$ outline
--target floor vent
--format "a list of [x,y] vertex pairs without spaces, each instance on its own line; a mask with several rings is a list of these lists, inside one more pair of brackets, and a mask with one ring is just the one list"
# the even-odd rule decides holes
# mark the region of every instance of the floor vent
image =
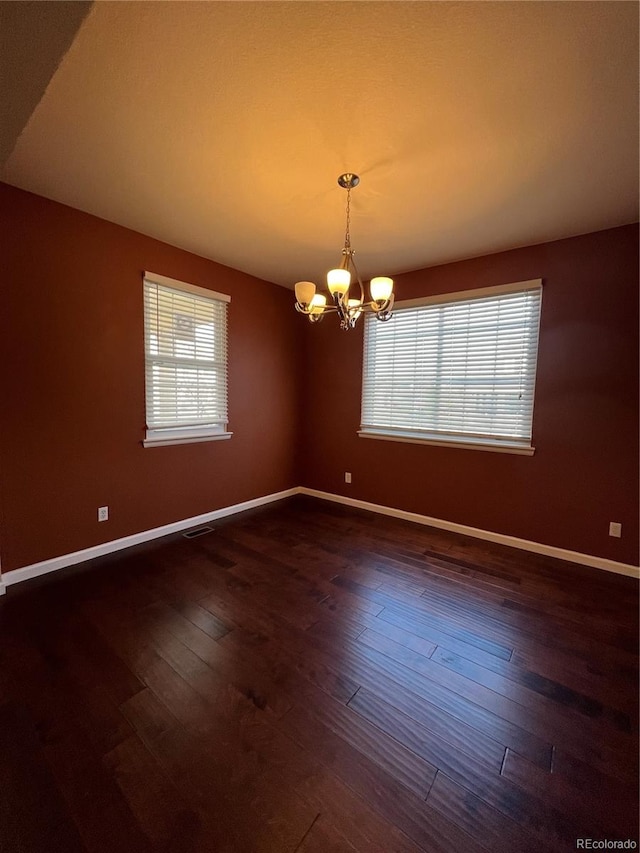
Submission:
[[204,535],[210,532],[213,532],[214,528],[207,526],[194,529],[182,534],[184,538],[189,538],[189,539]]

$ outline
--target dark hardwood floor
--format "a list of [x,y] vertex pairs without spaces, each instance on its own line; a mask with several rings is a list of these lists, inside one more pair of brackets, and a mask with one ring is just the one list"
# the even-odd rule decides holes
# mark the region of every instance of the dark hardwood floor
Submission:
[[580,838],[638,841],[638,583],[631,579],[307,498],[295,499],[214,523],[214,532],[190,539],[177,535],[11,589],[0,605],[0,852],[5,853],[271,852],[328,853],[332,851],[460,853],[574,851]]

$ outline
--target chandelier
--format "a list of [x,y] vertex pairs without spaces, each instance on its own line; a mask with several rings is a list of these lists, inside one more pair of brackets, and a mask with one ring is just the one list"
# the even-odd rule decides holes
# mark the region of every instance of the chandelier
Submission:
[[[386,277],[373,277],[370,282],[370,302],[365,302],[365,294],[363,284],[354,261],[354,253],[350,241],[350,206],[351,190],[359,184],[360,180],[356,174],[346,173],[338,177],[338,184],[347,190],[345,239],[341,262],[337,268],[330,270],[327,274],[327,284],[332,304],[327,304],[327,295],[316,292],[316,285],[308,280],[295,283],[296,310],[308,317],[310,322],[318,323],[326,313],[336,312],[340,321],[340,328],[346,330],[354,328],[359,317],[364,312],[373,313],[379,321],[386,321],[390,319],[394,300],[393,291],[393,279]],[[350,296],[352,272],[359,284],[359,296]]]

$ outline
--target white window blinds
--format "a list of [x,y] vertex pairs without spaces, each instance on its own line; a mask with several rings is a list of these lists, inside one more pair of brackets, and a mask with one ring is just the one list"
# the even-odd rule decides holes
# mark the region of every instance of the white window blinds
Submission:
[[181,429],[184,434],[202,437],[209,433],[224,432],[227,424],[227,316],[228,296],[147,273],[144,279],[144,302],[147,439],[157,439],[164,434],[175,438]]
[[378,433],[425,439],[487,441],[530,445],[542,286],[540,280],[444,296],[398,306],[391,321],[382,323],[367,315],[365,327],[361,434]]

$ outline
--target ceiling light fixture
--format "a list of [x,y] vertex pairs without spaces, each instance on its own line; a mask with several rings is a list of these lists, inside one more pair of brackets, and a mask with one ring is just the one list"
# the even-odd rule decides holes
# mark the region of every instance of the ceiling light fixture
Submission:
[[[350,191],[359,184],[360,180],[356,174],[346,173],[338,177],[338,184],[347,191],[345,241],[340,266],[327,272],[327,285],[333,304],[327,304],[327,295],[316,292],[316,285],[308,280],[295,283],[296,310],[306,315],[312,323],[319,322],[327,312],[337,312],[340,322],[340,327],[345,330],[354,328],[359,317],[364,312],[374,313],[378,320],[385,321],[391,318],[394,298],[393,291],[393,279],[386,277],[373,277],[370,282],[371,302],[365,303],[364,288],[353,257],[355,253],[350,244]],[[353,271],[359,285],[359,297],[350,297],[349,293]]]

